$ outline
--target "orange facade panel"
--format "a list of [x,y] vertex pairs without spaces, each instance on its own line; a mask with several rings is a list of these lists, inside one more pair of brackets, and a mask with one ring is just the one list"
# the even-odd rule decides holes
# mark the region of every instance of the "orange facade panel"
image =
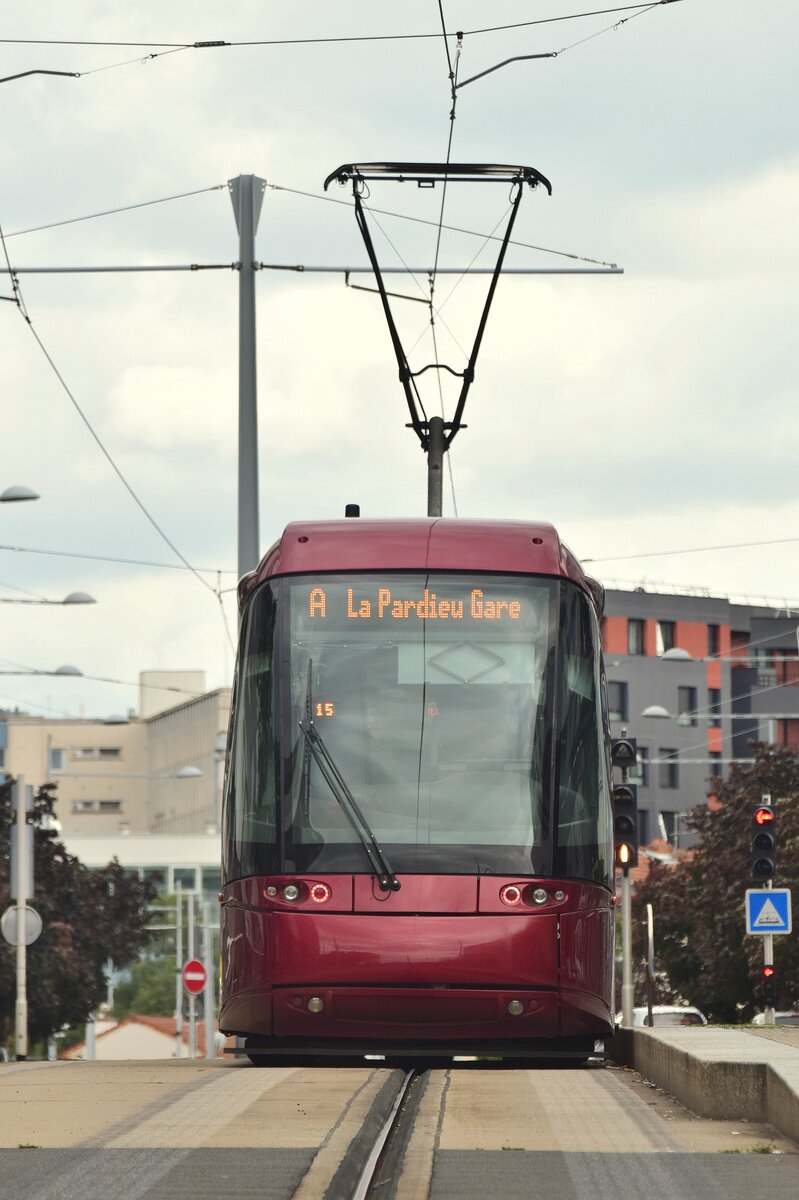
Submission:
[[694,659],[701,659],[706,657],[708,650],[708,639],[707,624],[696,622],[677,621],[675,631],[675,645],[686,650]]
[[707,748],[709,753],[722,753],[723,746],[722,731],[721,727],[709,727],[707,731]]
[[628,649],[627,634],[627,618],[619,616],[606,616],[603,620],[603,650],[605,654],[618,654],[625,655]]

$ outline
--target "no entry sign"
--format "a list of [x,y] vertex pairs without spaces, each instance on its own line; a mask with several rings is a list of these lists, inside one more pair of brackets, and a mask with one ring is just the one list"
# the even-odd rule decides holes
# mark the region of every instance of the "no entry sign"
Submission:
[[206,970],[201,962],[197,960],[190,960],[184,966],[182,972],[183,985],[187,992],[195,995],[201,993],[205,988],[207,980]]

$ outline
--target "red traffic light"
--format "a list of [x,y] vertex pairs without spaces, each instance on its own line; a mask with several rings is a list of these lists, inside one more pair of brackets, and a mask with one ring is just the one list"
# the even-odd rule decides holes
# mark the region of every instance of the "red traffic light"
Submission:
[[762,969],[762,973],[764,978],[768,979],[772,978],[775,974],[775,969],[773,965],[764,965]]
[[759,826],[766,826],[774,823],[775,815],[772,808],[766,807],[760,807],[754,812],[753,817],[754,822]]

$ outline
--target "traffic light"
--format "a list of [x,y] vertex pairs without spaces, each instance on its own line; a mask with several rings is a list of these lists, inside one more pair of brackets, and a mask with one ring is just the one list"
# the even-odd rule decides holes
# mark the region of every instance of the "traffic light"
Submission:
[[762,967],[763,983],[763,1000],[765,1008],[776,1008],[777,1001],[776,997],[777,989],[777,981],[775,969],[773,965],[767,964]]
[[614,814],[614,859],[616,866],[625,871],[638,864],[638,836],[637,787],[626,783],[614,786],[612,795]]
[[773,807],[763,805],[754,810],[752,818],[752,852],[751,863],[753,880],[757,882],[768,881],[773,878],[776,868],[777,829],[776,814]]
[[623,737],[612,739],[611,744],[611,761],[613,766],[617,766],[623,771],[632,770],[637,764],[637,742],[635,738]]

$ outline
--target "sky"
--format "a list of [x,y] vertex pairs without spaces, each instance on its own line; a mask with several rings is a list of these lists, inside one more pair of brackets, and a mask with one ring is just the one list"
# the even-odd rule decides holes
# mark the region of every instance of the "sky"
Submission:
[[[13,267],[231,264],[239,255],[228,181],[243,173],[266,180],[256,258],[271,264],[366,266],[351,206],[349,190],[322,183],[343,162],[446,160],[452,102],[441,15],[462,81],[516,55],[559,54],[509,64],[457,90],[450,160],[536,166],[553,184],[523,195],[506,266],[553,269],[616,263],[624,274],[511,275],[500,280],[444,491],[444,515],[547,520],[607,586],[688,589],[799,607],[796,365],[799,168],[795,59],[799,14],[790,1],[689,0],[562,21],[593,7],[564,0],[408,0],[400,8],[352,0],[304,5],[172,0],[171,4],[6,0],[0,48],[0,77],[31,70],[80,72],[79,78],[37,74],[1,83],[0,220]],[[209,688],[230,683],[235,639],[238,275],[225,271],[17,275],[29,323],[14,303],[0,303],[1,489],[21,483],[41,494],[37,502],[0,505],[0,599],[50,598],[86,590],[98,603],[84,606],[0,605],[0,705],[46,715],[106,716],[137,708],[139,670],[204,670]],[[378,296],[346,288],[343,276],[263,270],[257,276],[260,533],[263,553],[292,519],[340,517],[349,501],[370,517],[424,516],[427,467],[408,414]],[[442,193],[387,181],[370,184],[369,205],[434,224],[378,215],[372,232],[383,264],[421,268],[422,275],[391,275],[391,288],[409,297],[427,294]],[[486,277],[441,276],[436,285],[439,359],[462,370],[487,286]],[[458,184],[447,189],[443,223],[485,235],[503,228],[509,193],[505,184]],[[394,310],[414,369],[434,360],[426,307],[399,299]],[[491,266],[493,242],[444,228],[439,261],[443,267]],[[453,414],[456,381],[429,371],[419,382],[427,411]],[[184,568],[103,456],[78,407],[155,523],[206,582]],[[78,666],[84,679],[24,675],[65,665]],[[167,49],[206,40],[284,44]],[[472,31],[546,19],[547,23],[481,33]],[[383,38],[299,44],[297,39]]]

